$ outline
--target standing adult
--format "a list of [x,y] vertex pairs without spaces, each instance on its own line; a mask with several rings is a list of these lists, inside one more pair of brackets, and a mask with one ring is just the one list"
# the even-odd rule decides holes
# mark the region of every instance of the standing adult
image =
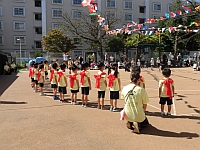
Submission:
[[145,59],[145,54],[143,53],[140,55],[141,67],[144,67]]
[[121,94],[122,97],[125,101],[124,111],[125,113],[125,118],[128,122],[127,121],[127,126],[128,128],[133,130],[134,133],[138,133],[140,132],[139,129],[140,129],[147,126],[149,123],[145,115],[145,111],[147,107],[147,102],[148,104],[149,100],[147,93],[143,87],[137,86],[138,82],[138,81],[140,78],[140,73],[138,72],[132,72],[130,77],[131,81],[131,83],[125,86],[122,91]]
[[171,62],[172,65],[174,65],[174,56],[170,51],[169,56],[169,58]]
[[163,57],[163,62],[165,65],[166,67],[168,59],[166,54],[164,52]]
[[182,57],[180,52],[177,57],[178,65],[179,67],[182,66]]
[[194,53],[193,58],[194,62],[197,61],[197,55],[198,54]]
[[79,63],[82,64],[83,63],[83,59],[82,54],[80,54],[79,59]]
[[111,63],[114,62],[114,58],[111,54],[110,56],[110,61]]

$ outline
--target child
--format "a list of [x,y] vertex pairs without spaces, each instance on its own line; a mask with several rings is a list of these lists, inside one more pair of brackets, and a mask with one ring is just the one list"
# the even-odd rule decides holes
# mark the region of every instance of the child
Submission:
[[158,57],[156,61],[156,64],[160,72],[160,58]]
[[118,71],[118,67],[117,63],[114,63],[112,66],[112,72],[110,68],[109,70],[108,77],[108,86],[110,89],[110,111],[115,111],[113,112],[117,111],[117,101],[119,98],[119,91],[121,91],[121,86],[120,75]]
[[[107,73],[103,72],[104,68],[104,64],[101,62],[97,64],[99,65],[98,66],[99,72],[95,75],[94,76],[96,80],[96,83],[95,88],[99,89],[98,90],[98,107],[96,108],[104,110],[104,103],[105,93],[107,85],[106,78],[106,74]],[[102,97],[102,105],[100,105],[100,100]]]
[[196,69],[197,71],[197,62],[194,62],[193,67],[194,72]]
[[162,71],[162,73],[164,77],[163,79],[159,81],[159,94],[160,102],[159,102],[161,105],[161,115],[162,117],[165,113],[164,112],[164,106],[166,103],[167,102],[168,107],[168,111],[166,115],[170,116],[171,114],[171,105],[173,104],[172,99],[172,98],[174,95],[174,81],[170,78],[169,78],[171,74],[171,70],[168,68],[164,68]]
[[82,98],[82,105],[83,107],[87,107],[88,101],[89,90],[91,90],[91,86],[90,73],[88,72],[89,66],[89,64],[88,63],[84,63],[83,65],[82,63],[82,71],[80,73],[81,78],[80,80],[81,84]]
[[34,89],[36,93],[38,89],[38,64],[36,64],[38,63],[34,64],[34,68],[33,73],[34,71],[33,75],[34,79]]
[[78,68],[77,66],[73,64],[71,67],[72,72],[73,73],[69,75],[70,86],[71,92],[71,104],[74,104],[75,106],[77,99],[77,94],[79,91],[79,81],[77,71],[78,73]]
[[52,66],[54,62],[52,60],[49,66],[50,73],[53,69]]
[[168,68],[172,67],[171,66],[171,61],[172,60],[168,59]]
[[57,81],[58,76],[57,71],[58,67],[57,63],[53,63],[52,65],[52,69],[54,70],[51,70],[50,77],[51,87],[53,90],[53,95],[54,93],[53,99],[56,100],[60,100],[60,99],[57,95],[58,82]]
[[138,59],[137,66],[140,67],[141,65],[140,59]]
[[68,63],[69,74],[71,74],[71,70],[72,62],[71,58],[69,58]]
[[40,65],[39,66],[38,77],[38,81],[40,89],[40,96],[45,96],[47,95],[43,93],[43,90],[45,79],[44,65],[42,64]]
[[34,82],[34,63],[31,63],[30,66],[29,72],[29,76],[31,79],[31,86],[33,89],[34,90],[35,83]]
[[[140,78],[139,78],[137,83],[139,84],[137,85],[145,89],[145,83],[144,76],[143,78],[140,74]],[[134,66],[132,72],[139,72],[141,75],[141,71],[140,67],[136,66]]]
[[150,60],[151,65],[151,69],[153,72],[154,62],[154,58],[151,58],[151,62]]
[[64,98],[64,94],[67,94],[67,88],[66,90],[67,84],[67,80],[65,71],[66,67],[66,65],[65,64],[61,64],[60,67],[61,70],[57,73],[58,75],[58,90],[60,94],[60,102],[66,102]]
[[48,61],[44,61],[44,65],[45,77],[46,81],[48,78],[48,72],[49,68],[48,65]]

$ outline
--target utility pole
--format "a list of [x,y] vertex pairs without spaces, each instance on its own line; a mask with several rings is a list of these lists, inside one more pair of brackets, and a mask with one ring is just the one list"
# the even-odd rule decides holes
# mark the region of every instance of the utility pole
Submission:
[[161,41],[161,36],[159,31],[159,57],[161,60],[161,45],[160,47]]
[[136,50],[135,61],[137,64],[138,58],[139,47],[140,39],[140,32],[138,32],[138,37]]

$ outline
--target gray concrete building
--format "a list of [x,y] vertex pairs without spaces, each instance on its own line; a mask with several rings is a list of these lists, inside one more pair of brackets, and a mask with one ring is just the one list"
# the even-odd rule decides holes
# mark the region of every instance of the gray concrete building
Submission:
[[[82,7],[81,4],[82,0],[0,0],[0,51],[11,52],[15,56],[19,57],[20,44],[21,42],[21,52],[22,58],[27,57],[31,57],[36,50],[42,51],[41,39],[43,35],[46,35],[50,28],[59,28],[58,20],[62,19],[62,15],[59,10],[66,11],[75,19],[80,17],[82,11],[88,11],[87,7]],[[170,12],[171,5],[173,0],[97,0],[98,4],[98,11],[106,13],[108,11],[112,11],[114,16],[115,14],[120,12],[122,15],[122,20],[113,28],[117,28],[121,27],[125,23],[131,22],[133,21],[141,23],[145,22],[149,18],[158,18],[164,15],[165,12]],[[83,50],[84,50],[84,45],[78,45],[77,54]],[[78,37],[71,35],[76,41]]]

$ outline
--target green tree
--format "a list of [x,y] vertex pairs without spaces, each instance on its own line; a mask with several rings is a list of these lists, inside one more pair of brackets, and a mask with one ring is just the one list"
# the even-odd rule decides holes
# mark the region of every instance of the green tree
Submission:
[[117,15],[115,16],[111,15],[114,14],[110,11],[108,11],[106,15],[104,14],[97,15],[93,16],[90,16],[89,13],[83,12],[81,12],[81,14],[80,18],[77,18],[75,19],[71,17],[71,13],[69,14],[67,13],[63,14],[63,20],[61,23],[62,28],[66,31],[71,33],[83,39],[83,41],[89,45],[89,48],[93,49],[94,48],[98,49],[101,55],[101,59],[103,59],[103,50],[104,44],[107,38],[106,31],[103,27],[98,21],[98,17],[101,17],[106,19],[105,21],[109,28],[110,27],[114,25],[119,21],[119,17]]
[[51,29],[48,33],[47,35],[42,37],[42,42],[43,50],[45,50],[49,52],[65,52],[65,53],[70,51],[74,49],[75,48],[73,39],[70,38],[66,35],[64,33],[61,29]]

